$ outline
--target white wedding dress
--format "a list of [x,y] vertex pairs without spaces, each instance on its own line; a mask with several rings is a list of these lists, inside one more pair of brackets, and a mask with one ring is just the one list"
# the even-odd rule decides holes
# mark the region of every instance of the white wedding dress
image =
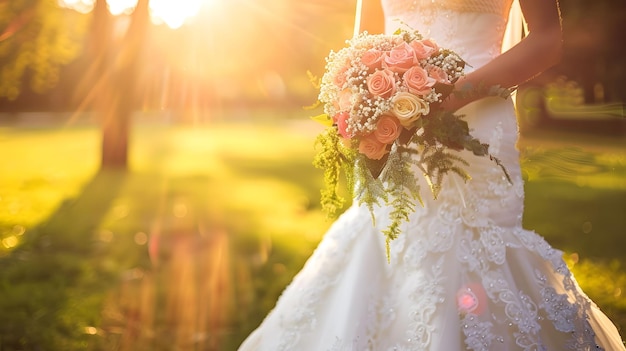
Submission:
[[[354,204],[334,223],[304,267],[283,293],[274,309],[242,345],[240,350],[295,351],[360,350],[429,350],[433,351],[482,350],[625,350],[616,328],[581,291],[562,259],[562,252],[552,248],[540,236],[521,227],[524,191],[516,147],[518,133],[513,105],[510,99],[490,98],[472,104],[461,110],[473,131],[473,135],[490,144],[490,152],[504,163],[512,179],[512,185],[506,180],[501,169],[488,159],[462,154],[472,165],[467,169],[474,179],[466,183],[451,175],[437,200],[430,199],[427,184],[421,184],[426,206],[417,208],[398,239],[391,243],[391,262],[387,263],[383,234],[389,207],[376,208],[377,223],[374,227],[368,208]],[[499,54],[511,0],[383,0],[387,28],[391,33],[402,24],[418,30],[426,37],[434,38],[440,46],[454,50],[470,64],[472,69],[480,66]]]

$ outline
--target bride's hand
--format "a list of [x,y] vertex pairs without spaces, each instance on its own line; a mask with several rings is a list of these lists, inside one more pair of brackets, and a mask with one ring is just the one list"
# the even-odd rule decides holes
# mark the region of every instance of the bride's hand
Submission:
[[441,105],[440,106],[444,111],[455,112],[459,109],[468,104],[469,103],[455,96],[455,94],[450,94],[447,98],[443,100]]
[[452,93],[441,102],[443,103],[439,106],[445,111],[454,112],[463,107],[476,99],[476,97],[470,98],[470,95],[466,94],[457,94],[463,91],[463,76],[456,83]]

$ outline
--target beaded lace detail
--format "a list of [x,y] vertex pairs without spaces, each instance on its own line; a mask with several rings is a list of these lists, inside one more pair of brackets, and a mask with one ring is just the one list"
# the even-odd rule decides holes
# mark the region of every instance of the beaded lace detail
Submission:
[[[392,32],[399,28],[403,28],[417,30],[424,36],[435,40],[440,46],[453,50],[469,63],[466,69],[471,70],[479,67],[490,59],[500,54],[504,32],[513,0],[382,0],[383,7],[385,14],[387,31]],[[478,58],[473,56],[478,54]],[[468,41],[469,36],[472,40]]]
[[[559,251],[554,249],[538,235],[521,227],[521,219],[514,217],[500,224],[498,215],[488,211],[503,208],[516,208],[523,200],[522,179],[518,168],[511,168],[513,185],[504,178],[499,168],[490,163],[482,164],[473,163],[472,168],[480,167],[482,176],[460,187],[446,186],[436,203],[429,201],[413,215],[403,234],[391,243],[391,263],[383,263],[380,284],[384,287],[382,295],[368,289],[363,291],[365,304],[354,321],[358,333],[350,337],[338,332],[322,350],[333,351],[382,350],[393,351],[416,350],[438,350],[441,346],[441,313],[452,304],[460,332],[459,349],[482,351],[513,348],[526,351],[540,351],[555,348],[554,340],[548,341],[542,331],[549,329],[560,335],[559,350],[603,350],[595,342],[595,334],[588,321],[589,301],[579,290]],[[298,350],[301,343],[316,339],[318,330],[328,321],[323,319],[324,307],[331,295],[347,277],[344,270],[359,241],[372,240],[369,236],[380,234],[378,228],[372,228],[368,209],[354,206],[329,231],[303,271],[315,270],[314,279],[305,275],[296,277],[279,302],[291,306],[275,312],[275,319],[281,328],[267,336],[277,341],[272,350]],[[510,151],[511,143],[504,143],[511,133],[509,124],[496,123],[486,139],[492,144],[492,154],[503,155]],[[484,296],[470,295],[479,308],[465,313],[455,302],[455,294],[469,284],[481,287]],[[518,269],[522,264],[525,277],[518,283],[510,269]],[[382,241],[379,252],[369,260],[384,262]],[[514,261],[517,255],[535,258],[527,262]],[[388,208],[380,207],[377,215],[383,219]]]
[[383,0],[385,11],[387,15],[392,16],[408,12],[421,11],[431,9],[438,9],[449,10],[457,12],[466,12],[489,13],[503,16],[507,14],[511,5],[511,1],[492,0]]

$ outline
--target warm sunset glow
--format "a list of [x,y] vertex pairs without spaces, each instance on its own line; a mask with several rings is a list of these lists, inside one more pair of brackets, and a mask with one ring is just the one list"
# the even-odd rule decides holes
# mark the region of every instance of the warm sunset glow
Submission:
[[137,1],[135,0],[107,0],[108,8],[111,14],[115,15],[128,14],[132,13],[132,10],[136,7]]
[[72,9],[81,13],[88,13],[93,10],[94,4],[94,0],[58,0],[58,4],[63,7]]
[[[342,46],[346,38],[351,36],[354,19],[354,5],[349,2],[338,1],[244,0],[240,1],[200,0],[146,0],[153,25],[142,28],[142,54],[136,58],[139,67],[131,79],[140,79],[142,108],[174,111],[195,122],[209,118],[205,111],[218,109],[223,104],[245,100],[252,104],[263,104],[284,101],[294,105],[308,105],[317,93],[306,74],[307,70],[318,74],[324,70],[324,58],[330,50]],[[108,36],[117,44],[122,42],[132,23],[131,16],[139,0],[62,0],[61,6],[92,15],[94,8],[105,5],[114,16]],[[97,34],[89,31],[88,36]]]
[[[169,27],[175,29],[180,27],[190,18],[196,15],[204,4],[216,0],[151,0],[149,5],[152,19],[155,24],[165,24]],[[137,0],[106,0],[110,13],[114,15],[131,14],[137,3]],[[93,9],[95,0],[59,0],[59,5],[84,13],[88,13]]]
[[151,14],[155,23],[163,22],[171,28],[178,28],[182,26],[187,19],[192,17],[197,14],[202,4],[205,0],[151,0],[150,3]]

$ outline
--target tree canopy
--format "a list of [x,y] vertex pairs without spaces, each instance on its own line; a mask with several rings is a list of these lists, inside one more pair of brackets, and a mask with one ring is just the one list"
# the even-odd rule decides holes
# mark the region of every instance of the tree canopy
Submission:
[[60,68],[69,63],[80,55],[88,18],[74,11],[61,8],[55,0],[5,0],[0,2],[0,97],[15,99],[24,88],[24,81],[32,91],[41,93],[56,85],[60,78]]

